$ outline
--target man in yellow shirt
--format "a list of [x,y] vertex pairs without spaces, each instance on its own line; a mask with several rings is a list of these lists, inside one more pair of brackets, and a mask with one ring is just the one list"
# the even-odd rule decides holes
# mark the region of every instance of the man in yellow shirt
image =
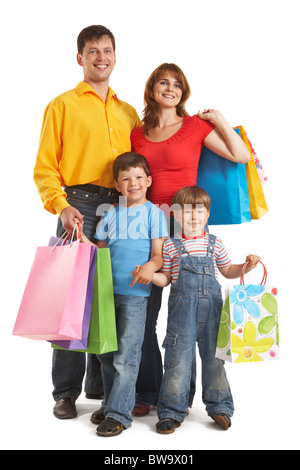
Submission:
[[[77,218],[84,226],[84,231],[88,238],[93,238],[99,217],[96,211],[101,204],[114,204],[118,200],[114,185],[112,168],[113,162],[119,154],[131,150],[130,135],[132,130],[141,123],[134,108],[119,99],[109,85],[109,79],[116,63],[115,38],[107,28],[99,25],[87,27],[79,34],[77,42],[78,47],[77,62],[83,69],[84,80],[73,89],[55,98],[46,108],[43,120],[38,152],[34,170],[34,179],[44,206],[50,213],[59,215],[57,231],[57,236],[61,236],[64,231],[72,232]],[[53,350],[53,361],[52,376],[54,388],[53,395],[55,400],[54,415],[61,419],[74,418],[77,414],[75,403],[81,392],[85,369],[85,354],[71,351]],[[88,355],[85,389],[87,397],[100,398],[102,390],[100,363],[95,356]]]

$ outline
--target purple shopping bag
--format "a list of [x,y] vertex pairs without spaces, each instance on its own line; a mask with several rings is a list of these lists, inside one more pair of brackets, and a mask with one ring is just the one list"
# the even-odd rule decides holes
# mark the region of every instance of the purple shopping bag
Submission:
[[[81,350],[87,348],[88,338],[90,324],[94,285],[95,273],[96,259],[97,249],[95,246],[91,246],[91,248],[89,274],[87,286],[85,305],[84,312],[82,327],[82,338],[78,340],[70,340],[54,341],[50,341],[51,343],[60,347],[64,349],[71,350]],[[71,242],[68,240],[65,241],[56,237],[51,237],[49,242],[49,246],[61,245],[64,244],[68,244]]]

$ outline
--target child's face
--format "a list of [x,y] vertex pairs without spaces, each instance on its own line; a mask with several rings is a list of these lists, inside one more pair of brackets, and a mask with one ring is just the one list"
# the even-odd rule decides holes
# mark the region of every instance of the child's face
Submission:
[[186,205],[180,210],[174,212],[174,216],[177,222],[179,222],[182,228],[184,235],[192,237],[199,236],[203,233],[203,229],[207,222],[210,214],[206,208],[201,204],[197,204],[196,208],[192,208],[191,204]]
[[147,201],[146,197],[147,189],[151,186],[152,180],[151,176],[147,176],[143,169],[139,167],[134,168],[130,168],[127,170],[119,172],[118,181],[115,182],[115,187],[123,196],[127,198],[127,205],[129,206],[137,204],[143,204]]

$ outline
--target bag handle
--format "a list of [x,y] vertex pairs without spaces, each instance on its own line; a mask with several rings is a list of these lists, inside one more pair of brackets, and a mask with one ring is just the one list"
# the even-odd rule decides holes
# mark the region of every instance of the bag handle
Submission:
[[74,239],[75,231],[75,230],[77,231],[76,235],[76,239],[79,239],[80,236],[80,240],[82,244],[83,242],[84,244],[81,232],[79,226],[79,224],[75,224],[71,237],[70,236],[66,230],[61,237],[58,240],[53,247],[52,246],[51,252],[55,249],[61,240],[64,239],[63,242],[62,246],[64,246],[67,240],[70,239],[70,246],[71,248]]
[[73,232],[71,238],[70,244],[71,246],[74,238],[75,233],[75,229],[77,233],[76,234],[76,240],[80,239],[80,242],[83,243],[82,235],[80,230],[79,223],[75,224],[74,227]]
[[[245,285],[244,282],[244,276],[247,265],[251,262],[247,261],[244,265],[241,274],[240,283],[241,285]],[[264,269],[264,273],[262,281],[260,284],[261,285],[265,285],[267,280],[267,271],[265,265],[260,261],[259,261],[262,265]]]

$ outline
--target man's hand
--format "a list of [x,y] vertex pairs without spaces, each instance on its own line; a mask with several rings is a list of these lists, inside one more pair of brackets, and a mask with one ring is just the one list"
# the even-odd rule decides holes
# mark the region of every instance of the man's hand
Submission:
[[60,217],[64,228],[70,235],[73,232],[75,224],[79,223],[80,230],[82,230],[83,224],[84,223],[82,214],[77,209],[72,206],[68,206],[61,212]]

